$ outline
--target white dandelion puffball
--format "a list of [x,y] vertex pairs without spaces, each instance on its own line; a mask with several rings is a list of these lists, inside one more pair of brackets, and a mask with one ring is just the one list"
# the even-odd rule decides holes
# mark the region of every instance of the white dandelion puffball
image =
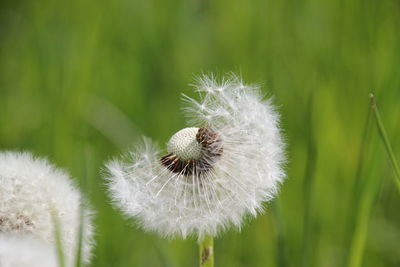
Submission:
[[[0,233],[21,234],[29,234],[38,239],[51,244],[55,244],[55,234],[54,221],[53,217],[57,218],[59,223],[62,241],[62,247],[68,263],[73,262],[76,254],[79,235],[81,206],[83,199],[80,193],[67,173],[57,168],[51,164],[45,159],[33,157],[30,153],[10,152],[0,152]],[[83,226],[83,261],[89,262],[91,253],[92,237],[93,230],[90,221],[91,211],[86,207]]]
[[43,241],[35,239],[28,235],[18,235],[0,234],[0,266],[3,267],[58,267],[58,260],[55,247],[48,244]]
[[161,157],[159,149],[146,138],[143,147],[132,153],[125,161],[113,160],[107,164],[107,179],[110,193],[113,201],[127,216],[136,218],[145,230],[154,231],[165,237],[179,236],[183,238],[193,235],[200,239],[207,235],[214,236],[231,226],[240,227],[246,215],[256,216],[258,212],[263,210],[262,202],[271,200],[277,193],[279,184],[283,181],[285,174],[282,167],[284,160],[284,146],[279,127],[279,117],[270,101],[263,101],[258,88],[254,86],[244,85],[238,77],[232,75],[229,79],[219,83],[209,77],[200,78],[196,89],[203,95],[199,102],[184,95],[186,106],[184,110],[189,119],[190,125],[197,126],[182,129],[172,136],[167,145],[167,153]]

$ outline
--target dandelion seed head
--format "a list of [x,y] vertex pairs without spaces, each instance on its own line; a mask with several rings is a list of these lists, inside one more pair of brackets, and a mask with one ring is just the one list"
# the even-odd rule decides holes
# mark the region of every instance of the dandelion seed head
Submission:
[[[80,205],[82,205],[83,200],[81,195],[67,173],[57,168],[45,159],[35,157],[29,153],[10,152],[0,152],[0,233],[19,234],[28,234],[49,244],[55,244],[53,213],[59,221],[60,225],[63,247],[67,260],[71,261],[76,252],[76,248],[80,221]],[[85,210],[83,250],[83,258],[87,263],[91,257],[92,234],[93,231],[90,219],[92,212],[88,207]]]
[[211,75],[199,78],[196,90],[203,95],[199,101],[184,96],[184,113],[187,117],[190,127],[179,131],[173,135],[167,145],[167,154],[161,155],[159,148],[146,138],[142,147],[131,153],[129,158],[113,160],[107,164],[107,181],[113,203],[129,217],[133,217],[146,231],[153,231],[165,237],[178,237],[196,236],[200,239],[206,234],[215,236],[231,227],[240,229],[246,216],[254,217],[264,209],[262,203],[271,200],[277,193],[279,187],[285,176],[283,168],[284,160],[284,144],[279,126],[279,117],[270,100],[263,100],[258,87],[243,84],[239,78],[233,75],[218,83]]

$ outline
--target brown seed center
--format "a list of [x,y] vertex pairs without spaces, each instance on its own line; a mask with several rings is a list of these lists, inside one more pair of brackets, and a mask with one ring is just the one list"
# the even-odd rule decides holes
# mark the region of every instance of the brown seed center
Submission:
[[172,172],[182,174],[187,176],[200,174],[208,171],[212,169],[215,162],[219,159],[223,152],[222,140],[218,133],[208,127],[203,127],[198,129],[196,136],[197,143],[201,145],[201,157],[197,159],[183,159],[179,157],[173,153],[169,153],[163,156],[159,161]]

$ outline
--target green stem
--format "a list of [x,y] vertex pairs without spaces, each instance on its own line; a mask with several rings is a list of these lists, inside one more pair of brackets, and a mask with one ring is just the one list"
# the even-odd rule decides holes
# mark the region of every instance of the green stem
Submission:
[[214,265],[214,254],[213,241],[213,237],[207,234],[199,244],[199,257],[200,267],[213,267]]
[[397,163],[395,155],[391,146],[385,129],[378,109],[376,102],[375,96],[372,94],[370,94],[371,103],[371,107],[375,116],[379,133],[384,144],[387,152],[391,161],[394,170],[395,176],[395,183],[400,194],[400,169],[398,163]]

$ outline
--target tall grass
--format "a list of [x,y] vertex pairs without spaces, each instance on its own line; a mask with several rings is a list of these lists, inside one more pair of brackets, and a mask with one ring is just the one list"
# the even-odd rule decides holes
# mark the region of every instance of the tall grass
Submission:
[[397,160],[390,142],[385,128],[381,117],[377,106],[375,97],[372,93],[370,96],[371,100],[371,109],[372,109],[375,116],[376,121],[378,130],[381,138],[386,150],[394,171],[394,182],[400,194],[400,168],[397,162]]

